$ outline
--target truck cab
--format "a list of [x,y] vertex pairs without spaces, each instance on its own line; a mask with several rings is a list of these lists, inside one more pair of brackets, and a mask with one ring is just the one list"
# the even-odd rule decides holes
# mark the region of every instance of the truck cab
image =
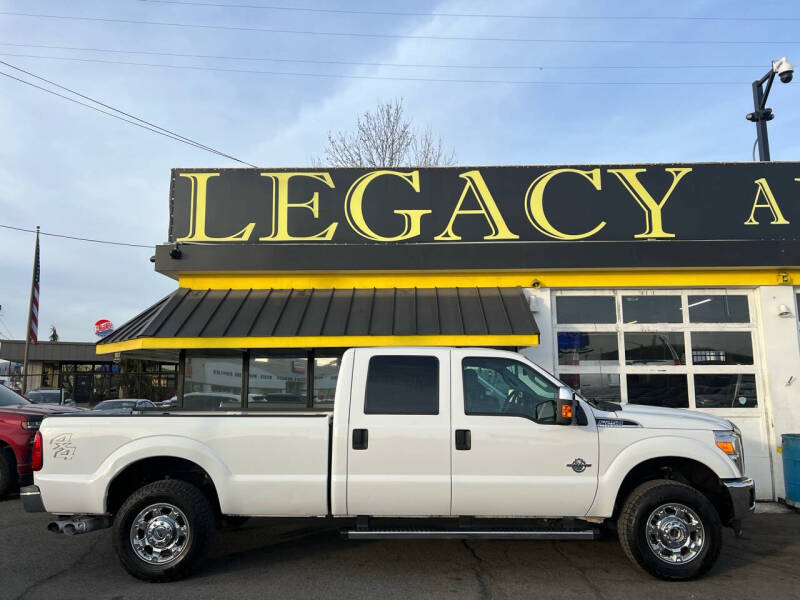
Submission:
[[[577,400],[575,427],[560,427],[556,418],[559,399],[572,402],[573,392],[516,354],[482,349],[415,349],[354,350],[348,421],[350,442],[347,449],[347,514],[389,515],[584,516],[589,510],[596,494],[599,452],[595,417]],[[584,466],[577,471],[568,466],[576,461]]]

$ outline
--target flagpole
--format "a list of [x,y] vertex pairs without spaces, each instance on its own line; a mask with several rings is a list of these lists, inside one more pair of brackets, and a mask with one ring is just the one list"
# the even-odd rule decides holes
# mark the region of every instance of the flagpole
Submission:
[[34,256],[29,303],[24,356],[22,383],[22,393],[25,394],[28,386],[28,365],[29,349],[31,333],[31,325],[35,283],[37,263],[36,256],[39,244],[39,234],[40,226],[36,225],[36,231],[35,252]]

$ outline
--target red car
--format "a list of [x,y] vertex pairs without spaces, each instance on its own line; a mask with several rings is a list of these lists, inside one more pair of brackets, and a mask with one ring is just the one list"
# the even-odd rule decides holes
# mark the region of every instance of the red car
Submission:
[[5,495],[19,484],[24,485],[32,482],[31,457],[31,445],[36,432],[44,416],[57,413],[73,412],[80,409],[63,406],[33,404],[22,396],[0,384],[0,498]]

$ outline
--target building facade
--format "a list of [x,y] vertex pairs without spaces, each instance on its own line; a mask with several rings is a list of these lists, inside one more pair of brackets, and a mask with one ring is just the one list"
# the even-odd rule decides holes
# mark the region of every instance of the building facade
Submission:
[[[124,397],[146,398],[156,401],[162,401],[174,396],[176,389],[177,364],[155,360],[123,360],[112,355],[97,355],[94,343],[88,342],[59,342],[41,341],[29,346],[29,360],[27,390],[45,389],[62,389],[65,397],[82,406],[93,405],[103,400]],[[25,344],[25,340],[1,340],[0,345],[0,358],[18,366],[8,378],[8,386],[22,391],[22,366]]]
[[728,418],[744,432],[748,474],[755,478],[760,500],[783,496],[779,435],[800,430],[800,348],[796,283],[800,286],[800,165],[793,163],[480,167],[432,169],[283,169],[175,170],[171,180],[169,241],[156,249],[156,270],[179,281],[177,290],[98,343],[97,353],[168,353],[178,362],[177,394],[180,407],[329,410],[340,353],[347,347],[377,345],[432,345],[487,346],[518,349],[587,398],[702,411]]

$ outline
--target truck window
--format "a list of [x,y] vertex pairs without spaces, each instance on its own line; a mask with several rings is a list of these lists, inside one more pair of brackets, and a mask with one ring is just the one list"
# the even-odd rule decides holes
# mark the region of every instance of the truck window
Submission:
[[465,414],[475,415],[521,416],[546,424],[555,424],[555,412],[559,391],[558,386],[543,377],[533,369],[522,363],[510,359],[489,357],[470,357],[462,360],[462,372]]
[[369,362],[367,378],[364,410],[365,414],[404,414],[435,415],[439,413],[439,360],[435,356],[382,355],[372,357]]

